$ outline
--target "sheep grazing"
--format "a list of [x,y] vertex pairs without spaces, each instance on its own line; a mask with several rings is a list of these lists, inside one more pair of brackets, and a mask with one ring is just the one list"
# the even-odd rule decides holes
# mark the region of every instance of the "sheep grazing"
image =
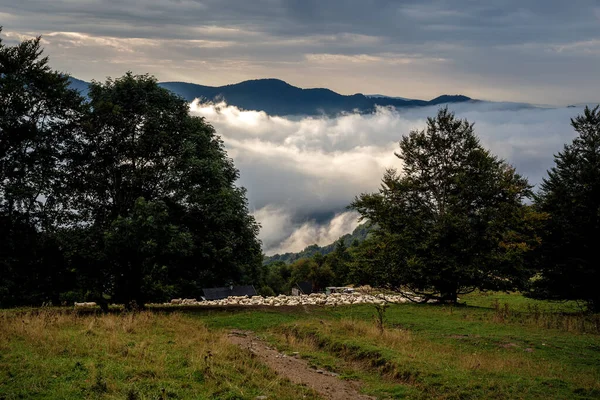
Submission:
[[94,302],[75,302],[74,305],[75,308],[82,308],[91,307],[95,307],[98,305]]
[[282,295],[266,297],[258,296],[231,296],[223,299],[206,301],[198,301],[195,299],[173,299],[168,303],[163,304],[174,306],[184,305],[203,306],[270,306],[274,307],[287,306],[312,305],[319,306],[334,306],[358,304],[376,304],[393,303],[398,304],[408,302],[407,298],[398,294],[382,294],[372,295],[355,292],[353,293],[333,293],[328,295],[323,293],[313,293],[309,295],[303,295],[292,296]]

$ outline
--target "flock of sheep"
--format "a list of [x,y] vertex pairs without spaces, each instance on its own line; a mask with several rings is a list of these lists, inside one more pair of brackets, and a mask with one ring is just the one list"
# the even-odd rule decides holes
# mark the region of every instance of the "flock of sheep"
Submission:
[[[336,306],[356,304],[368,304],[405,303],[409,301],[406,297],[398,294],[378,294],[374,295],[357,292],[351,293],[333,293],[329,294],[319,293],[313,293],[309,295],[282,295],[265,297],[259,296],[231,296],[223,299],[215,300],[177,299],[172,299],[170,302],[158,304],[149,304],[149,306],[170,307],[193,306],[206,306],[210,307],[219,306],[298,306],[302,305],[321,306]],[[75,302],[75,308],[88,308],[97,306],[96,302]]]
[[194,299],[174,299],[168,303],[160,304],[163,306],[276,306],[320,305],[329,306],[360,304],[404,303],[409,300],[401,295],[386,295],[382,294],[372,295],[355,292],[353,293],[333,293],[328,295],[320,293],[315,293],[308,295],[300,295],[296,296],[284,295],[266,297],[258,296],[234,296],[219,300],[201,301]]

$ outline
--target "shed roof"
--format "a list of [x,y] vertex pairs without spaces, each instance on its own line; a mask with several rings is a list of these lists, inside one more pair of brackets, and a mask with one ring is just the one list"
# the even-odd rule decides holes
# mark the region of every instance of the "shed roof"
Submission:
[[210,288],[203,288],[204,298],[207,300],[217,300],[226,298],[232,296],[253,296],[258,295],[253,285],[245,285],[243,286],[224,287]]
[[297,285],[299,289],[304,293],[302,294],[310,294],[313,292],[312,287],[312,283],[308,281],[304,281],[302,282],[298,282]]

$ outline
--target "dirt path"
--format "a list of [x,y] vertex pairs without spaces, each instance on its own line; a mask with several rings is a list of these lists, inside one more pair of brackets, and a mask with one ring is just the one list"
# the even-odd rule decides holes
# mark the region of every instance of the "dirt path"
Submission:
[[350,399],[365,400],[374,400],[374,397],[364,395],[359,393],[359,387],[357,383],[340,379],[337,375],[326,371],[318,370],[309,367],[307,361],[294,356],[287,356],[270,347],[268,344],[258,338],[253,332],[233,330],[229,333],[228,337],[231,343],[235,344],[250,351],[256,355],[266,364],[280,375],[287,378],[292,382],[298,384],[302,384],[313,389],[326,399],[331,400],[346,400]]

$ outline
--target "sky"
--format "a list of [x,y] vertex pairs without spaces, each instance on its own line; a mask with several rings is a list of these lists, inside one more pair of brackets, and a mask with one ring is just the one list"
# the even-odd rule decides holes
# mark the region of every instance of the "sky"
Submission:
[[[553,165],[553,155],[575,137],[569,121],[583,109],[566,105],[600,102],[600,2],[596,0],[517,0],[491,1],[463,0],[193,0],[0,0],[1,37],[8,45],[40,34],[52,67],[83,80],[117,77],[128,71],[153,74],[161,81],[183,81],[216,86],[259,78],[278,78],[300,87],[325,87],[343,94],[363,93],[429,99],[445,94],[461,94],[491,102],[453,104],[450,109],[473,123],[483,145],[512,164],[535,185]],[[311,243],[326,245],[358,226],[357,214],[345,208],[358,193],[377,191],[385,168],[402,168],[394,153],[402,136],[425,125],[425,117],[437,114],[436,106],[397,111],[382,108],[368,115],[350,114],[331,117],[273,117],[259,111],[243,111],[226,104],[194,104],[189,105],[191,113],[205,117],[216,129],[240,172],[240,184],[247,189],[250,210],[261,224],[260,237],[266,254],[300,250]],[[540,108],[524,107],[514,102],[553,105]]]
[[464,94],[474,98],[501,101],[515,101],[559,105],[599,101],[600,80],[596,78],[600,65],[600,3],[596,0],[520,0],[488,1],[466,0],[84,0],[0,0],[0,24],[4,26],[3,38],[8,42],[41,34],[53,67],[85,80],[119,76],[128,71],[153,74],[161,81],[185,81],[208,85],[222,85],[255,78],[276,77],[300,87],[326,87],[344,94],[365,93],[428,99],[444,94]]

